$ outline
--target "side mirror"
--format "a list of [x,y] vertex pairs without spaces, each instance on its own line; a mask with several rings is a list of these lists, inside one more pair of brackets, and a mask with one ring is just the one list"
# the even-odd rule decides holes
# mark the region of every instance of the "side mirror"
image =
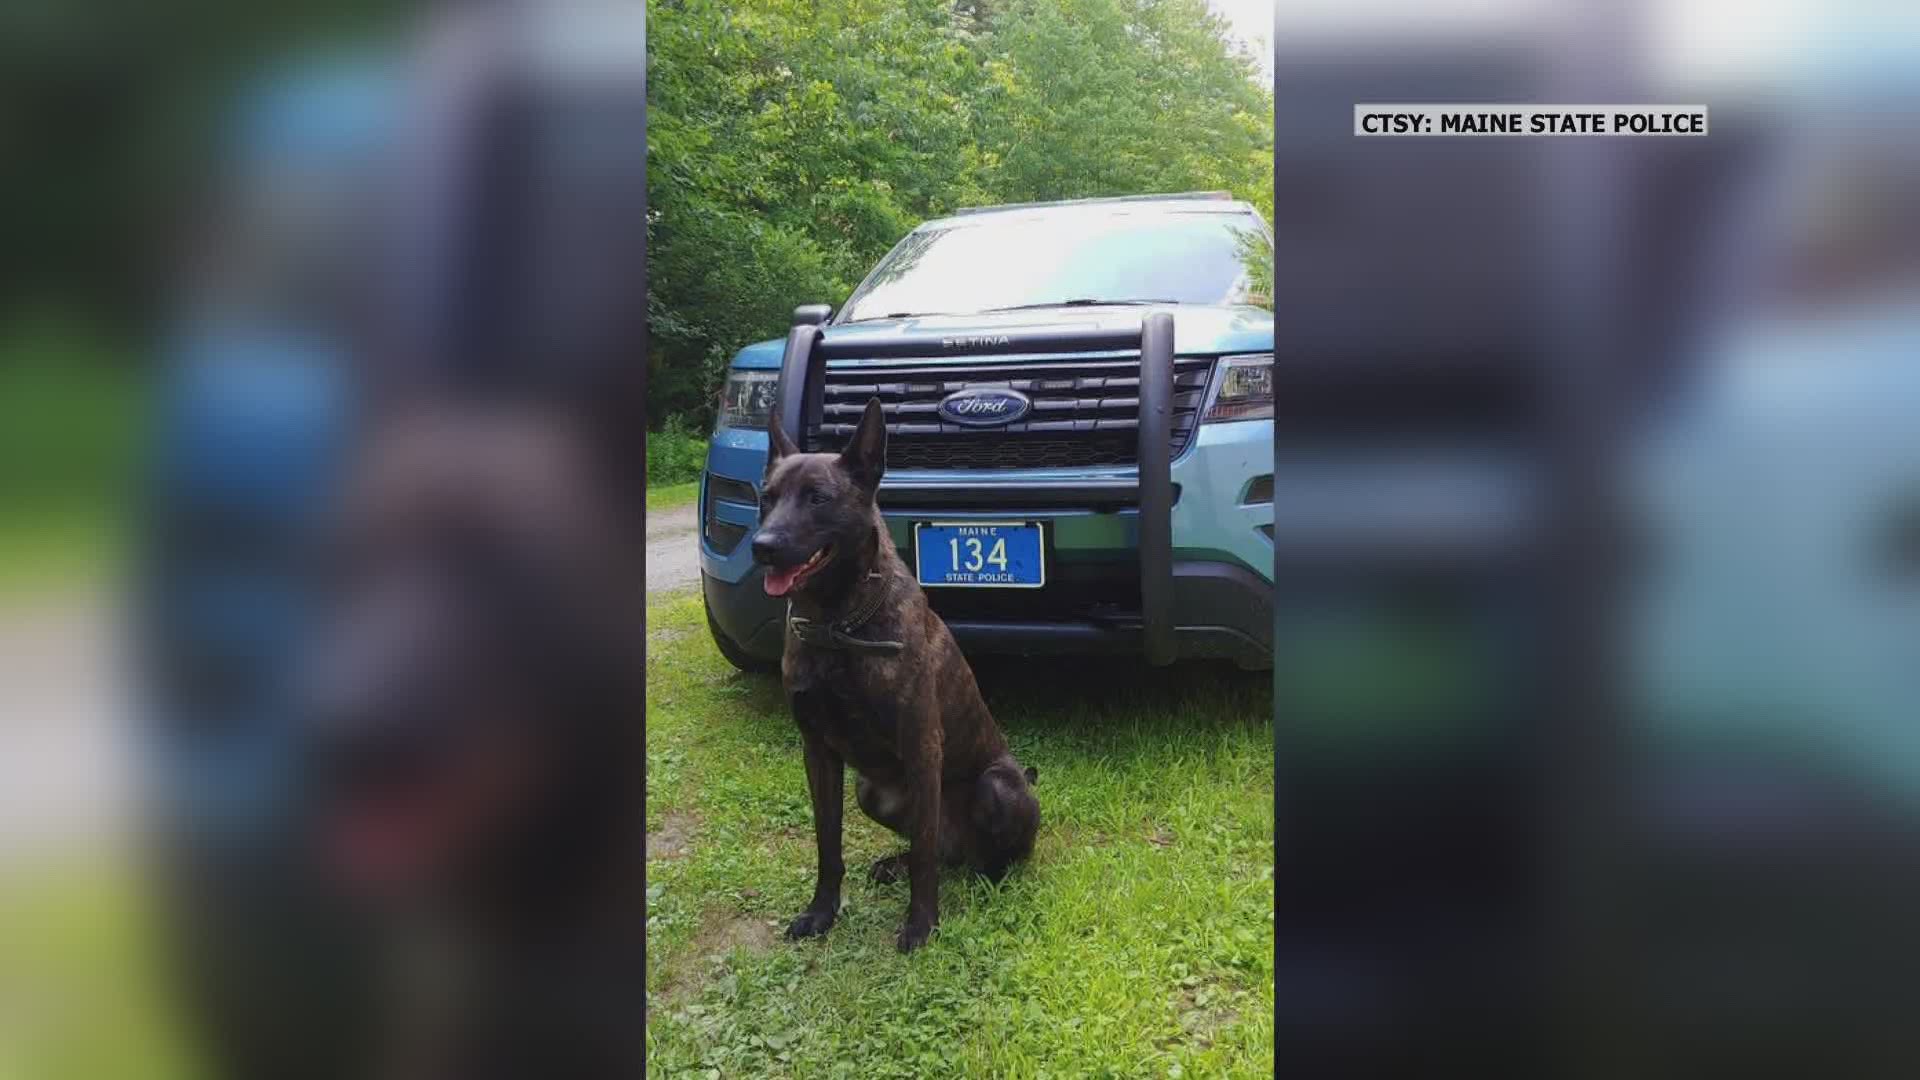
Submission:
[[794,310],[793,321],[795,325],[820,325],[827,321],[832,312],[832,306],[824,304],[801,305]]

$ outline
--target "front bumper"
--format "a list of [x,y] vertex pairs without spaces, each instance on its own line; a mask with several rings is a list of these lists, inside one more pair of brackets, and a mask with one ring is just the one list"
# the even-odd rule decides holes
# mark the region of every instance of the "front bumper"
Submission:
[[[912,523],[933,520],[1034,520],[1044,523],[1050,580],[1045,590],[926,590],[965,650],[975,653],[1144,655],[1148,647],[1141,595],[1140,512],[1136,474],[1130,467],[1094,470],[902,472],[888,475],[879,493],[883,516],[903,557],[912,563]],[[1228,658],[1245,668],[1267,668],[1272,663],[1272,421],[1204,424],[1170,469],[1173,485],[1168,623],[1173,658]],[[746,652],[771,660],[781,653],[783,603],[765,595],[745,537],[757,523],[757,507],[744,501],[713,497],[710,480],[715,476],[757,489],[766,458],[767,435],[760,431],[723,430],[714,436],[701,492],[700,556],[706,602],[717,626]],[[730,550],[720,551],[709,540],[709,521],[742,529]]]

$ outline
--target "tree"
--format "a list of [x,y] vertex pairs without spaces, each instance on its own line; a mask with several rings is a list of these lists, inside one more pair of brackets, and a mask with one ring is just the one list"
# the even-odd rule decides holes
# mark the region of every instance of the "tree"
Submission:
[[672,413],[707,418],[727,358],[745,342],[780,335],[797,303],[842,301],[866,270],[916,224],[963,206],[1097,195],[1225,188],[1267,210],[1271,204],[1271,97],[1200,0],[649,0],[649,227],[650,409],[656,424]]

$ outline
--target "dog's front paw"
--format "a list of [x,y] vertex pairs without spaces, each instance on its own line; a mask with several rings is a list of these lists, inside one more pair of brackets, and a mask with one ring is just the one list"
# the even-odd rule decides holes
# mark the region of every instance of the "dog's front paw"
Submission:
[[898,931],[896,941],[897,947],[901,953],[909,953],[926,943],[932,932],[934,925],[910,920]]
[[793,921],[785,931],[788,939],[801,939],[819,936],[826,933],[835,921],[836,916],[834,912],[818,912],[810,910],[802,914]]

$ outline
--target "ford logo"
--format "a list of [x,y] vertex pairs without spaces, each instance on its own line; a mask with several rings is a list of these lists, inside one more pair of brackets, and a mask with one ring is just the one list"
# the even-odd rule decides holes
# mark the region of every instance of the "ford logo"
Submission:
[[962,425],[980,427],[1005,425],[1016,421],[1027,415],[1031,408],[1031,400],[1024,394],[1016,390],[997,388],[971,388],[949,394],[939,404],[938,413],[945,420]]

